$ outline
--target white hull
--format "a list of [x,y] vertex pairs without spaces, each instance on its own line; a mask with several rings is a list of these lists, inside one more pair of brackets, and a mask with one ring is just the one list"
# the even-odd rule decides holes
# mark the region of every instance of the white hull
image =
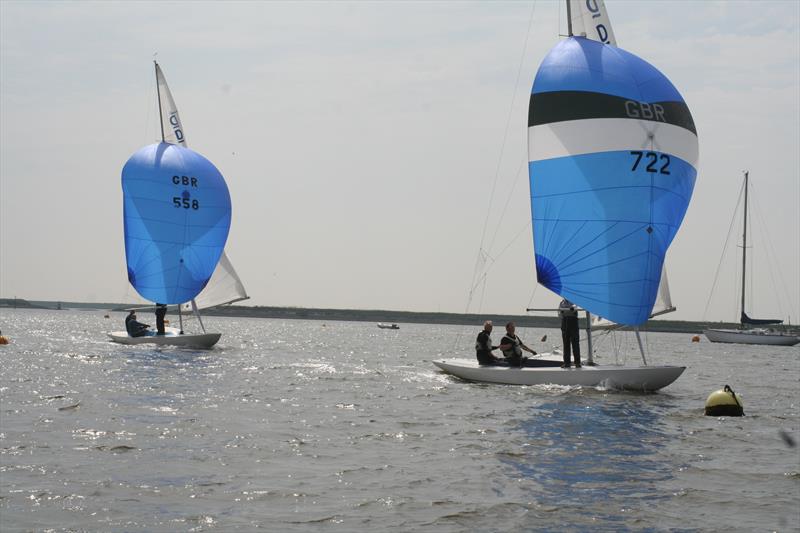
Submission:
[[791,346],[800,343],[800,337],[793,334],[785,334],[778,332],[761,329],[747,330],[736,330],[710,329],[703,332],[710,342],[729,343]]
[[654,391],[670,385],[682,374],[686,367],[670,366],[650,366],[628,367],[613,365],[584,366],[580,368],[563,369],[559,367],[532,367],[516,368],[500,366],[480,366],[476,360],[462,359],[433,360],[435,365],[444,371],[465,380],[503,384],[526,385],[539,385],[550,384],[570,386],[601,386],[606,388],[623,389],[637,391]]
[[176,346],[198,348],[211,348],[217,343],[222,333],[186,334],[181,335],[178,330],[171,328],[166,328],[166,335],[156,335],[150,332],[146,335],[141,337],[131,337],[124,331],[107,333],[112,341],[122,344],[132,345],[141,344],[150,344]]

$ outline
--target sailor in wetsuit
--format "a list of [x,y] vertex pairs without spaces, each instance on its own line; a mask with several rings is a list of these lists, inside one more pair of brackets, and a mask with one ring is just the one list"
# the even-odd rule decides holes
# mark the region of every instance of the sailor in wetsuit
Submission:
[[167,311],[167,307],[165,304],[157,303],[155,313],[156,317],[157,333],[159,335],[165,335],[165,318]]
[[475,345],[478,362],[482,365],[491,365],[504,364],[503,360],[493,355],[490,351],[497,349],[497,346],[492,346],[491,338],[490,335],[493,328],[493,322],[488,320],[484,324],[484,329],[478,334]]
[[501,343],[499,347],[503,352],[506,360],[510,366],[523,367],[523,362],[522,351],[527,351],[535,356],[537,352],[527,347],[518,336],[515,335],[515,322],[509,322],[506,326],[506,335],[501,339]]
[[562,368],[570,368],[570,356],[574,357],[574,363],[576,368],[582,368],[581,361],[579,337],[579,329],[578,312],[576,306],[565,297],[560,303],[558,312],[561,319],[561,326],[563,346],[563,363]]
[[150,326],[137,321],[135,311],[131,310],[129,314],[125,320],[126,330],[130,337],[139,337],[144,336],[147,332],[147,330]]

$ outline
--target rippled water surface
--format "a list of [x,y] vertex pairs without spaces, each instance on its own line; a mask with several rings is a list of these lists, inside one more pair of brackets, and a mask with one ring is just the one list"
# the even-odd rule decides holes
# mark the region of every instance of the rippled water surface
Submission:
[[[401,330],[383,330],[370,323],[207,318],[208,328],[224,332],[219,345],[209,352],[108,343],[104,332],[121,328],[124,315],[87,311],[2,310],[0,328],[12,343],[0,348],[0,530],[5,531],[527,531],[799,531],[800,521],[800,348],[692,343],[686,334],[648,334],[650,363],[687,365],[685,375],[660,393],[646,395],[593,389],[483,385],[463,382],[439,372],[430,361],[443,353],[451,357],[457,341],[468,350],[479,327],[401,324]],[[744,397],[745,418],[715,418],[702,415],[706,396],[728,383]],[[550,348],[538,340],[544,333],[556,340],[557,331],[521,329],[518,334],[535,349]],[[601,360],[614,361],[612,341],[600,342]]]

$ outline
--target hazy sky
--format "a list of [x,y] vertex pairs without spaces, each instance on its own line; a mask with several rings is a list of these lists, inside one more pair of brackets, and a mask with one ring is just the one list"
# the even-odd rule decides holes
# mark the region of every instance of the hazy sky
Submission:
[[[551,306],[558,300],[535,282],[526,162],[527,109],[531,83],[541,60],[565,30],[562,2],[175,2],[20,2],[1,0],[0,17],[0,297],[112,302],[130,300],[124,253],[120,172],[125,160],[140,147],[158,140],[152,60],[156,52],[179,108],[190,146],[212,160],[227,178],[235,211],[227,251],[256,305],[501,313],[523,313],[526,306]],[[673,81],[693,112],[700,140],[699,174],[691,206],[666,260],[677,320],[736,320],[740,225],[736,225],[709,309],[705,310],[742,183],[742,169],[751,170],[754,210],[752,316],[800,318],[800,3],[793,1],[721,2],[642,2],[606,0],[618,44],[653,63]],[[467,308],[471,279],[487,217],[485,244],[491,269]]]

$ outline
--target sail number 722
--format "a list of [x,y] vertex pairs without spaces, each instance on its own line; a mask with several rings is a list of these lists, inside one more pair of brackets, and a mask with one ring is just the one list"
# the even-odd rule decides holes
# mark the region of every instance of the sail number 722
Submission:
[[[645,171],[652,173],[657,173],[669,175],[671,173],[668,169],[670,162],[670,157],[666,154],[649,151],[631,151],[630,154],[636,158],[631,169],[631,170],[635,172],[640,163],[646,164]],[[643,163],[642,159],[646,159]]]

